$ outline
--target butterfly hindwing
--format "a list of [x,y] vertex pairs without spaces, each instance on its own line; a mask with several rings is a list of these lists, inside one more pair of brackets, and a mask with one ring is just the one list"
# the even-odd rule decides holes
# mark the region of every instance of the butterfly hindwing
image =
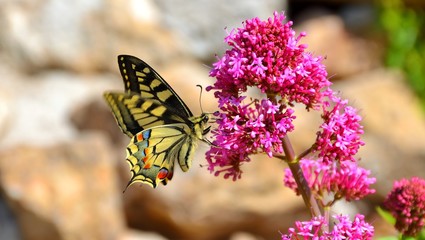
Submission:
[[142,182],[150,185],[155,188],[160,181],[165,185],[168,181],[172,179],[174,171],[174,161],[176,158],[180,166],[183,171],[187,171],[191,165],[191,160],[193,156],[196,142],[196,138],[191,134],[190,129],[186,124],[171,124],[169,125],[159,126],[142,131],[134,136],[127,148],[127,160],[131,169],[132,177],[128,185],[130,185],[135,182]]
[[125,55],[118,55],[118,62],[121,74],[123,79],[126,92],[133,92],[141,95],[145,99],[154,99],[176,109],[174,110],[187,117],[193,116],[193,115],[187,106],[166,81],[151,67],[143,61],[133,56]]

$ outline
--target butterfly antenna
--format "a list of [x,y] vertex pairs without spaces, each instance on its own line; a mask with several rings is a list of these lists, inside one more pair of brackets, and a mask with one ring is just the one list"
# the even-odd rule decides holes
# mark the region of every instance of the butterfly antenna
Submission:
[[200,88],[199,102],[200,106],[201,112],[204,113],[202,106],[202,97],[203,87],[202,86],[198,84],[199,85],[195,85]]

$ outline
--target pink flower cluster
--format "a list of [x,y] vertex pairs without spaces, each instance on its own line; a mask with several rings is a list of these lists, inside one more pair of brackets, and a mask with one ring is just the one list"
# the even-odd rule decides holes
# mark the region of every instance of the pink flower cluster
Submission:
[[[375,192],[375,190],[370,188],[370,185],[375,183],[377,179],[369,177],[370,171],[360,167],[355,162],[347,161],[340,163],[336,162],[329,164],[319,160],[312,160],[304,159],[299,162],[309,185],[312,191],[318,198],[322,198],[324,193],[333,194],[336,200],[343,197],[348,201],[357,200]],[[289,169],[285,169],[284,185],[295,191],[299,196],[299,191],[291,172]]]
[[[214,64],[209,76],[215,77],[216,81],[213,86],[209,86],[206,90],[212,90],[219,103],[220,111],[216,116],[218,127],[213,132],[215,138],[213,147],[206,154],[209,165],[209,170],[217,175],[223,173],[226,178],[231,177],[235,179],[240,177],[240,164],[249,161],[249,155],[256,153],[265,153],[270,157],[276,153],[283,153],[282,140],[288,132],[293,130],[294,110],[290,107],[295,103],[302,103],[309,109],[319,110],[324,103],[326,92],[331,83],[327,78],[327,73],[320,57],[314,57],[305,51],[306,46],[298,43],[305,34],[295,35],[291,22],[284,23],[285,16],[276,12],[273,17],[264,22],[257,18],[245,21],[243,27],[230,32],[225,41],[231,48]],[[263,99],[247,99],[244,94],[249,87],[255,87],[268,96]]]
[[322,102],[322,95],[321,90],[331,85],[327,78],[327,73],[324,66],[321,62],[322,57],[314,57],[309,53],[305,52],[306,45],[298,44],[299,40],[306,34],[302,33],[296,38],[295,31],[291,28],[292,22],[283,23],[285,16],[276,12],[273,17],[265,21],[255,18],[244,22],[244,27],[232,30],[225,40],[231,49],[227,50],[224,56],[213,65],[210,75],[218,80],[208,90],[215,89],[220,102],[227,102],[231,96],[236,97],[241,92],[245,92],[250,85],[258,88],[264,93],[272,93],[278,95],[290,103],[296,102],[305,104],[307,108],[313,108]]
[[216,136],[215,143],[220,147],[213,147],[207,154],[207,160],[209,164],[209,170],[213,172],[217,175],[224,171],[224,178],[232,177],[234,180],[240,177],[240,170],[239,165],[250,160],[248,155],[257,153],[260,149],[271,157],[273,152],[283,153],[282,144],[282,139],[288,132],[293,130],[292,120],[294,119],[293,112],[291,108],[284,109],[280,104],[276,104],[267,99],[257,100],[248,105],[243,105],[241,102],[243,98],[239,98],[223,104],[221,109],[227,113],[217,113],[217,117],[218,128],[212,131]]
[[[319,127],[323,130],[317,133],[317,137],[314,150],[318,152],[319,157],[322,157],[324,162],[341,161],[351,160],[352,161],[356,161],[354,157],[360,147],[364,145],[364,142],[359,138],[363,133],[363,126],[360,124],[361,118],[357,113],[357,109],[347,105],[348,101],[340,99],[332,94],[329,95],[330,100],[323,105],[323,111],[322,118],[325,122]],[[334,106],[330,106],[332,102]]]
[[355,216],[353,221],[350,220],[348,216],[342,215],[335,215],[332,217],[336,220],[331,231],[327,232],[320,231],[331,226],[325,221],[324,217],[316,217],[309,221],[299,222],[298,220],[295,224],[295,228],[289,228],[288,234],[282,234],[282,240],[332,240],[355,239],[360,239],[365,240],[372,239],[374,233],[374,229],[371,225],[364,221],[364,216],[359,214]]
[[409,180],[405,179],[395,182],[392,190],[385,200],[384,205],[392,214],[396,218],[396,222],[395,226],[398,231],[407,236],[416,236],[422,229],[425,225],[425,180],[417,177],[414,177]]

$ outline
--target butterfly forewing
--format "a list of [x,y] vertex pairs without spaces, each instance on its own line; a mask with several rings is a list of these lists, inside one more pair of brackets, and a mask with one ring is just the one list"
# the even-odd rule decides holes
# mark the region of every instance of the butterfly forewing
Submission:
[[160,102],[153,99],[144,99],[139,95],[132,93],[118,93],[106,92],[104,96],[114,115],[116,120],[122,131],[130,137],[132,137],[145,129],[166,124],[179,123],[177,122],[184,123],[186,120],[172,109],[168,108]]
[[145,99],[154,99],[159,101],[168,106],[175,108],[175,111],[186,117],[194,116],[182,100],[162,77],[151,67],[143,61],[135,57],[127,55],[119,55],[118,60],[120,71],[123,79],[126,92],[133,92],[141,95]]

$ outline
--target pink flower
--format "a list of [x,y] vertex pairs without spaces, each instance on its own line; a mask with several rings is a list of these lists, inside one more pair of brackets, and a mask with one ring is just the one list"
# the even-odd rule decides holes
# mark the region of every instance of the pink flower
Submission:
[[332,217],[336,220],[331,231],[327,232],[320,231],[323,229],[330,228],[330,224],[326,223],[326,222],[323,216],[313,218],[312,220],[303,222],[297,221],[295,224],[295,228],[288,228],[288,234],[282,234],[282,240],[295,240],[299,239],[308,240],[332,240],[355,239],[361,239],[363,240],[372,239],[374,233],[374,229],[371,225],[364,221],[364,215],[357,214],[352,222],[348,216],[340,215],[335,215]]
[[319,236],[320,231],[322,227],[327,225],[325,220],[323,216],[319,216],[321,217],[314,217],[312,220],[308,221],[296,221],[295,224],[295,228],[289,228],[288,230],[288,234],[282,234],[282,240],[298,239],[309,240],[307,239],[316,240],[324,240],[327,238],[323,236]]
[[392,190],[385,200],[384,205],[392,214],[396,218],[396,222],[395,226],[398,231],[407,236],[416,236],[425,225],[425,180],[414,176],[411,180],[404,179],[395,182]]
[[318,152],[319,157],[322,157],[324,162],[339,161],[347,161],[345,160],[355,161],[354,155],[355,155],[360,147],[364,145],[364,142],[359,138],[363,133],[363,126],[360,124],[361,118],[357,113],[356,109],[347,105],[348,100],[343,100],[337,97],[333,96],[333,93],[329,93],[330,102],[334,103],[334,106],[329,110],[330,105],[329,101],[324,104],[322,117],[325,122],[319,127],[323,130],[317,133],[317,137],[314,150]]
[[332,217],[337,221],[334,226],[332,231],[327,235],[328,239],[338,240],[341,239],[361,239],[363,240],[372,239],[374,234],[374,230],[373,226],[364,221],[364,216],[360,214],[357,214],[352,222],[348,216],[342,215],[336,215]]
[[[370,188],[370,185],[375,183],[377,179],[369,177],[370,171],[357,166],[357,164],[349,161],[343,162],[339,164],[334,162],[329,164],[319,160],[310,160],[304,159],[300,161],[301,167],[311,189],[318,199],[323,199],[327,196],[324,196],[324,193],[333,194],[335,199],[344,198],[348,201],[357,200],[375,192],[375,190]],[[285,169],[284,185],[292,189],[299,195],[298,188],[291,172],[289,169]]]

